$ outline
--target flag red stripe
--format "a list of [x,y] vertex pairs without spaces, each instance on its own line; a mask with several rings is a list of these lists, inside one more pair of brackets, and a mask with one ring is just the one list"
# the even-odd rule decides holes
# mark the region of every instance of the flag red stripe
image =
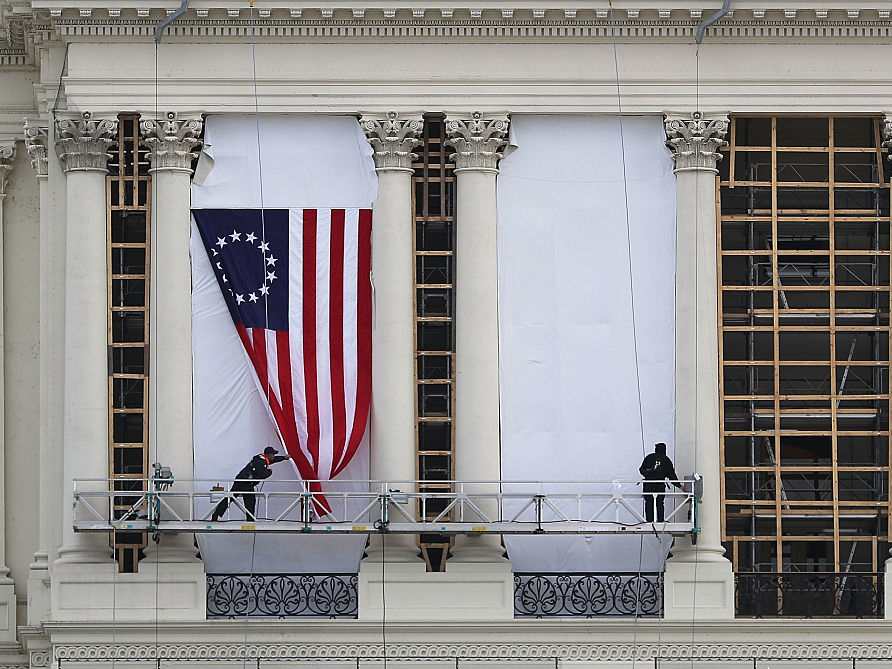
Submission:
[[[316,478],[314,470],[311,464],[299,449],[293,450],[286,445],[286,450],[291,454],[294,459],[301,477],[308,480]],[[248,334],[247,330],[243,324],[238,323],[235,328],[256,372],[258,367],[256,358],[254,354],[255,349]],[[286,424],[285,417],[280,404],[274,393],[270,393],[268,399],[270,408],[273,414],[274,418],[282,433],[284,434],[283,426]]]
[[355,455],[365,431],[368,420],[371,393],[372,337],[372,300],[370,275],[371,269],[371,238],[372,210],[360,209],[359,214],[357,289],[357,385],[356,404],[352,429],[345,455],[332,473],[333,477],[345,468]]
[[281,431],[286,442],[286,449],[295,458],[297,451],[301,453],[294,411],[291,369],[289,335],[288,331],[279,331],[275,333],[276,339],[276,353],[278,365],[278,382],[284,415],[284,423],[281,427]]
[[263,387],[263,391],[266,396],[270,396],[272,391],[268,376],[266,342],[266,330],[259,328],[252,328],[251,333],[253,342],[254,364],[259,379]]
[[317,378],[316,331],[317,327],[316,310],[316,255],[317,211],[310,209],[303,210],[302,249],[303,268],[302,272],[303,282],[303,352],[307,426],[307,449],[317,471],[319,464],[319,439],[320,435]]
[[331,398],[333,433],[333,450],[331,462],[332,471],[340,463],[345,451],[346,431],[346,419],[344,371],[343,294],[344,272],[345,211],[341,209],[331,211],[330,246],[329,319],[329,349],[331,384]]

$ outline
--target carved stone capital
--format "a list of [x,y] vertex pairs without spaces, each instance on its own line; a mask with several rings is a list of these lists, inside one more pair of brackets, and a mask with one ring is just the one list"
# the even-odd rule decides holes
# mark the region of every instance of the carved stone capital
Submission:
[[24,126],[25,145],[31,159],[31,164],[36,173],[39,178],[46,178],[48,173],[47,153],[48,137],[48,127],[40,124],[40,121],[26,119]]
[[193,150],[200,144],[203,122],[200,118],[179,119],[175,112],[168,112],[163,119],[141,119],[140,124],[143,144],[149,148],[148,158],[152,165],[150,171],[165,170],[191,172],[191,164],[198,152]]
[[423,120],[421,116],[406,118],[399,118],[396,111],[388,111],[385,118],[362,116],[360,122],[369,142],[373,148],[375,165],[377,170],[399,169],[412,170],[412,162],[417,158],[417,154],[413,153],[411,149],[423,143],[419,137],[423,129]]
[[484,120],[482,112],[473,112],[471,120],[447,117],[446,122],[447,143],[454,147],[457,151],[449,157],[455,164],[455,169],[495,170],[501,155],[497,150],[506,145],[509,122],[507,115]]
[[13,168],[13,163],[16,153],[16,147],[14,142],[4,141],[0,143],[0,199],[5,197],[7,182],[8,184],[8,175]]
[[108,148],[116,139],[118,124],[117,119],[94,119],[90,112],[84,112],[80,118],[60,119],[56,121],[56,148],[65,172],[78,171],[106,171],[109,157]]
[[669,117],[665,119],[666,144],[672,152],[675,163],[675,171],[696,170],[705,170],[717,172],[716,165],[721,156],[717,150],[728,144],[725,139],[729,126],[728,116],[722,116],[711,119],[703,119],[700,112],[695,112],[691,118]]
[[[886,113],[883,118],[882,133],[883,141],[882,146],[891,150],[892,150],[892,113]],[[892,160],[892,153],[891,151],[887,159]],[[890,549],[890,553],[892,553],[892,549]]]

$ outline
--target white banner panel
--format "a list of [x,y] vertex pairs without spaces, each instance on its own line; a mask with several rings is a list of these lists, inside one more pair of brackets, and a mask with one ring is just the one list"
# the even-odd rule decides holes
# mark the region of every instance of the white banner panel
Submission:
[[[222,480],[231,479],[257,453],[267,445],[280,443],[252,366],[239,338],[193,221],[192,246],[193,299],[194,469],[196,479]],[[354,117],[261,116],[259,129],[263,192],[262,203],[265,208],[370,207],[378,193],[371,148]],[[355,573],[364,548],[365,536],[213,535],[198,535],[207,573]],[[255,116],[208,116],[205,129],[206,147],[192,189],[192,209],[243,209],[261,207],[257,128]],[[296,490],[298,474],[291,461],[273,465],[274,475],[258,487],[258,492]],[[353,461],[337,479],[344,481],[368,480],[368,442],[366,437]],[[335,490],[360,489],[354,483],[332,484]],[[269,512],[284,508],[282,501],[270,504]],[[241,511],[231,508],[232,518],[243,518]],[[265,510],[264,502],[258,502],[258,515]]]
[[[667,442],[672,453],[674,398],[675,179],[660,117],[619,117],[511,115],[512,152],[501,161],[498,182],[499,220],[499,295],[502,455],[503,480],[621,481],[624,489],[640,491],[637,467],[656,441]],[[514,571],[652,571],[661,569],[672,537],[593,535],[580,537],[505,537]],[[611,484],[592,491],[611,492]],[[562,485],[561,493],[580,486]]]

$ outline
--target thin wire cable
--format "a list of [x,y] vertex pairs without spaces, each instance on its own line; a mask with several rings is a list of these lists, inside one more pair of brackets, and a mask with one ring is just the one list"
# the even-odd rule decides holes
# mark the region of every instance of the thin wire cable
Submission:
[[382,553],[381,560],[381,581],[382,609],[381,627],[382,645],[383,669],[387,669],[387,651],[386,628],[386,580],[385,576],[386,560],[386,533],[381,533],[381,549]]
[[[617,108],[620,142],[627,249],[629,265],[629,281],[633,347],[634,353],[639,425],[641,440],[642,460],[646,455],[641,389],[635,308],[633,265],[626,158],[623,121],[621,88],[614,11],[612,0],[609,0],[609,12],[615,75]],[[641,597],[643,552],[644,548],[643,535],[640,534],[637,578],[636,583],[637,590],[632,651],[632,669],[635,669],[637,658],[637,646],[639,622],[641,615]]]

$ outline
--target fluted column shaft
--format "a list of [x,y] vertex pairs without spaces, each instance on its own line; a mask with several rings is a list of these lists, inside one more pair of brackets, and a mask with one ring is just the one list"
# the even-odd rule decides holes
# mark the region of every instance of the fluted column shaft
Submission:
[[[170,467],[176,479],[187,481],[193,478],[191,283],[190,238],[190,189],[191,165],[202,129],[201,119],[179,119],[171,111],[162,119],[143,119],[140,124],[143,142],[149,149],[150,173],[152,177],[151,236],[150,348],[152,361],[148,385],[150,422],[149,449],[160,463]],[[147,550],[149,561],[195,561],[195,553],[190,534],[164,535],[157,550]],[[175,509],[182,514],[188,513],[188,500],[176,500]],[[175,483],[174,490],[185,490],[191,483]]]
[[[389,111],[385,118],[362,116],[361,124],[373,148],[378,182],[378,197],[373,206],[372,249],[372,274],[375,291],[374,321],[372,337],[372,386],[370,464],[370,475],[373,480],[410,481],[416,478],[414,371],[414,271],[412,199],[412,162],[416,156],[411,150],[422,142],[418,137],[423,127],[421,116],[406,118]],[[384,542],[381,536],[371,535],[366,561],[413,562],[418,559],[418,550],[412,535],[390,535]],[[398,486],[406,493],[415,487],[402,483]]]
[[111,553],[106,535],[73,532],[72,499],[73,479],[109,477],[108,456],[109,441],[107,333],[108,308],[106,216],[106,182],[108,149],[117,132],[117,119],[95,120],[88,112],[78,119],[61,119],[56,122],[56,147],[66,175],[66,249],[64,451],[63,545],[59,552],[59,561],[65,563],[109,562]]
[[[3,210],[9,174],[12,170],[16,154],[16,144],[12,141],[0,143],[0,425],[3,425],[4,415],[5,381],[4,346],[5,340],[3,314],[3,277],[4,259],[3,235],[4,229]],[[11,570],[6,566],[5,525],[6,511],[4,498],[0,494],[0,584],[12,584],[9,574]],[[4,436],[0,430],[0,482],[3,482],[5,474],[5,441]]]
[[[49,400],[52,386],[49,370],[54,360],[59,361],[65,344],[54,335],[62,333],[57,321],[62,313],[53,314],[51,300],[64,283],[64,255],[60,258],[50,258],[54,241],[57,249],[64,249],[64,232],[61,239],[55,234],[48,174],[49,127],[41,120],[26,120],[24,130],[25,144],[31,159],[31,165],[38,180],[40,229],[40,356],[39,413],[41,417],[39,435],[39,488],[37,520],[38,526],[38,545],[29,568],[28,603],[28,625],[37,625],[49,615],[49,555],[51,543],[51,519],[58,514],[58,505],[54,505],[53,490],[57,488],[53,476],[57,471],[54,466],[58,459],[57,443],[51,438],[52,422],[48,417],[54,415]],[[60,275],[58,283],[47,280],[54,274]]]
[[[719,159],[718,148],[724,145],[728,122],[726,117],[709,120],[670,118],[666,120],[667,144],[673,152],[677,182],[676,299],[676,376],[675,387],[676,409],[675,448],[676,468],[680,475],[698,472],[704,479],[704,496],[699,508],[700,533],[696,547],[698,561],[725,561],[721,540],[720,455],[719,423],[717,309],[716,216],[716,164]],[[676,560],[693,560],[694,549],[688,537],[677,542],[674,552]]]
[[[499,149],[506,144],[508,117],[485,118],[478,111],[469,119],[447,117],[447,142],[457,150],[453,157],[457,184],[455,268],[455,474],[457,481],[499,481],[501,477],[498,368],[499,352],[497,299],[498,295],[496,178]],[[456,537],[452,560],[460,562],[489,562],[503,560],[499,535],[485,534],[472,537],[465,535]],[[470,492],[499,492],[498,484],[465,487]],[[481,509],[491,517],[497,516],[497,504],[482,502]]]

